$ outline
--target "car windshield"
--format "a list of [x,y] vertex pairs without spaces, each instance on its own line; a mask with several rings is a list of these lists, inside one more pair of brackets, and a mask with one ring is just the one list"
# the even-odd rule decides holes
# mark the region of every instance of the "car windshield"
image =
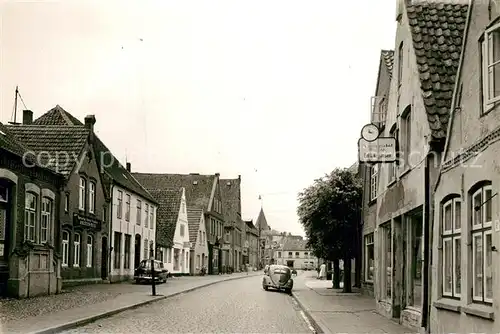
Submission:
[[276,274],[288,274],[290,273],[290,269],[288,267],[282,266],[271,266],[269,270]]
[[[141,268],[150,269],[151,269],[151,261],[147,260],[143,260],[140,265]],[[161,269],[162,265],[157,261],[154,262],[154,267],[156,270]]]

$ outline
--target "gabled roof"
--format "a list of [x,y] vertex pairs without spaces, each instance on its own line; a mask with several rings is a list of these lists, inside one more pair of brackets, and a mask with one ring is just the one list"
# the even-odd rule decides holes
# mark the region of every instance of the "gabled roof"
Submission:
[[203,216],[203,210],[199,209],[193,208],[188,207],[187,210],[188,226],[189,234],[189,238],[191,243],[196,243],[199,229],[202,216]]
[[260,211],[260,212],[255,224],[256,228],[261,231],[270,231],[271,229],[268,224],[262,207]]
[[5,125],[0,122],[0,148],[9,152],[21,158],[25,156],[27,160],[31,163],[36,163],[36,158],[31,154],[26,154],[31,150],[25,146],[17,140],[16,140],[14,136],[8,129]]
[[7,127],[17,140],[23,143],[23,145],[32,150],[39,156],[39,160],[42,165],[56,172],[68,177],[73,170],[88,140],[90,132],[86,127],[82,126],[52,125],[9,125]]
[[393,73],[394,55],[394,50],[381,50],[381,60],[382,60],[385,67],[388,72],[390,78],[391,78]]
[[208,207],[214,185],[217,179],[216,175],[184,174],[164,174],[142,173],[131,173],[147,190],[174,188],[178,189],[182,187],[186,190],[185,191],[187,206],[208,211]]
[[[122,187],[156,204],[155,200],[147,190],[143,188],[137,180],[122,166],[118,160],[98,137],[94,132],[94,148],[98,164],[108,175],[110,179]],[[56,106],[32,122],[33,126],[46,126],[46,125],[62,127],[85,127],[83,123],[62,108],[58,104]],[[110,188],[106,178],[104,178],[102,183],[105,183],[104,192],[108,198],[110,195]],[[102,157],[104,161],[100,161]]]
[[421,89],[433,138],[439,140],[445,139],[455,81],[462,49],[462,45],[468,8],[468,4],[451,4],[444,1],[438,2],[421,2],[411,5],[407,5],[407,13],[420,79]]
[[288,237],[284,237],[283,244],[283,251],[304,251],[308,250],[306,246],[307,242],[305,240],[297,238],[286,236]]
[[159,246],[166,247],[172,247],[182,198],[182,189],[178,188],[172,188],[170,189],[158,189],[150,190],[151,193],[157,201],[158,205],[156,219],[157,217],[156,228],[156,241]]
[[85,125],[69,113],[64,110],[63,108],[57,105],[34,121],[33,124],[38,125]]
[[241,216],[240,207],[241,206],[240,191],[241,179],[219,179],[219,186],[221,193],[223,209],[223,213],[227,225],[231,224],[240,224],[241,220]]

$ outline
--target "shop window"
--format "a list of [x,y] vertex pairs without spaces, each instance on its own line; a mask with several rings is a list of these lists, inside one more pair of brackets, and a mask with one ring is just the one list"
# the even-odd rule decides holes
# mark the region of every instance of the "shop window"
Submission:
[[381,230],[383,243],[381,258],[383,263],[382,267],[384,271],[382,274],[383,281],[382,286],[382,299],[391,301],[392,297],[392,274],[393,270],[392,265],[392,232],[391,223],[387,223],[383,226],[381,226]]
[[374,280],[374,234],[372,233],[365,236],[365,273],[364,278],[365,276],[365,281],[369,282],[373,282]]
[[67,231],[63,231],[62,234],[62,265],[63,267],[67,267],[69,263],[69,234]]
[[423,250],[422,246],[423,226],[423,218],[421,212],[407,216],[406,223],[407,230],[406,231],[407,241],[408,239],[406,253],[408,256],[409,261],[407,287],[407,293],[406,297],[408,306],[413,306],[418,308],[422,306],[422,268]]
[[73,246],[73,265],[74,267],[78,267],[80,266],[81,250],[81,236],[79,233],[75,233],[74,235]]

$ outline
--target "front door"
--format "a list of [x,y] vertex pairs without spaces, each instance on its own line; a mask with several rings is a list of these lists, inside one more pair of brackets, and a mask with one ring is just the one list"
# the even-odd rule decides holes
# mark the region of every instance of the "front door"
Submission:
[[136,233],[135,239],[134,258],[134,266],[137,267],[138,267],[141,260],[141,249],[142,251],[141,244],[141,235],[137,234]]
[[9,276],[9,252],[8,252],[10,241],[10,220],[12,197],[10,193],[11,189],[6,181],[0,179],[0,295],[5,296],[7,292],[7,283]]
[[102,243],[101,250],[102,248],[101,257],[101,277],[103,280],[107,279],[108,275],[108,242],[107,237],[102,237]]

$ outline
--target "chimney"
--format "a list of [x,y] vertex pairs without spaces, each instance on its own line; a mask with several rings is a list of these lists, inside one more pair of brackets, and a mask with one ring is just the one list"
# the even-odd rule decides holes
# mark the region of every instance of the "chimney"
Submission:
[[241,180],[241,175],[238,175],[238,179]]
[[131,164],[132,163],[128,162],[126,164],[126,170],[129,172],[131,172]]
[[23,110],[23,123],[24,125],[28,125],[32,124],[33,120],[33,112],[30,110]]
[[96,122],[96,120],[95,115],[87,115],[85,118],[85,127],[90,130],[90,141],[93,142],[94,138],[94,126]]
[[215,173],[215,176],[219,178],[220,177],[220,173]]

